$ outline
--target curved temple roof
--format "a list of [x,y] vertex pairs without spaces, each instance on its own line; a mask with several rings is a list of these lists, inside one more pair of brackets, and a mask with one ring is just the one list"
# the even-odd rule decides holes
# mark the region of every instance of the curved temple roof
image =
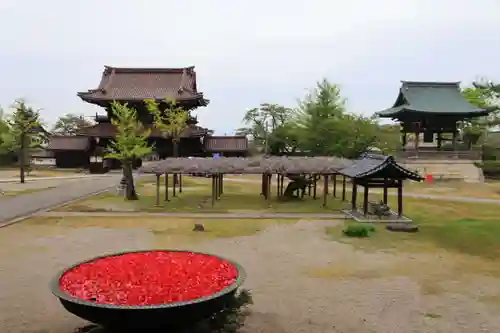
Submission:
[[401,180],[408,179],[416,181],[422,181],[423,177],[417,173],[407,169],[398,164],[397,163],[392,156],[388,156],[371,154],[366,154],[356,161],[352,165],[340,170],[339,173],[350,178],[359,179],[382,178],[399,179]]
[[425,82],[401,81],[402,85],[400,89],[398,97],[392,108],[387,109],[376,113],[379,117],[397,118],[406,113],[416,113],[455,116],[464,117],[485,116],[491,111],[479,108],[469,103],[462,95],[460,89],[460,82]]
[[191,100],[198,101],[199,106],[205,106],[209,103],[197,89],[196,73],[193,66],[184,68],[124,68],[105,66],[100,83],[97,89],[92,89],[85,92],[80,92],[76,94],[83,100],[90,103],[97,103],[105,101],[141,101],[147,99],[163,100],[167,98],[172,98],[177,101],[184,101]]

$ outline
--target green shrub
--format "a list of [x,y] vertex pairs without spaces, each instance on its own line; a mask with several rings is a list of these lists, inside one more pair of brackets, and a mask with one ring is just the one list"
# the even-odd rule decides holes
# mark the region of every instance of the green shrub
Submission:
[[369,237],[371,233],[375,231],[375,230],[374,226],[366,224],[354,224],[356,225],[351,225],[347,226],[347,228],[343,230],[343,234],[348,237],[355,237],[360,238]]
[[486,161],[475,163],[475,165],[479,168],[481,168],[485,177],[497,178],[500,177],[500,161],[492,160],[484,160]]

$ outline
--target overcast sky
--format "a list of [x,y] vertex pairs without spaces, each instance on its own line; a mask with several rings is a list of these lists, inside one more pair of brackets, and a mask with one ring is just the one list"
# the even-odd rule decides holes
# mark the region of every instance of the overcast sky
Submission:
[[391,106],[397,96],[400,80],[445,81],[460,81],[467,83],[481,76],[500,81],[500,0],[257,0],[247,1],[213,0],[99,0],[72,1],[64,0],[0,0],[0,105],[7,107],[15,98],[24,97],[35,106],[43,109],[43,119],[52,124],[63,113],[95,114],[99,109],[80,100],[75,93],[97,87],[104,65],[138,67],[171,67],[196,66],[199,88],[211,102],[209,106],[198,110],[201,125],[214,129],[220,134],[231,133],[238,127],[246,109],[268,102],[291,106],[323,77],[341,85],[343,93],[349,100],[348,110],[368,114]]

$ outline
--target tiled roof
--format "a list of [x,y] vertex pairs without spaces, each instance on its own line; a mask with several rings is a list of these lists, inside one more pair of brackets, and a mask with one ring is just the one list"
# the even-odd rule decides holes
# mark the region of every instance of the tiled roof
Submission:
[[90,144],[90,138],[81,136],[51,136],[49,143],[46,149],[52,151],[70,150],[79,151],[83,151],[88,149]]
[[[94,137],[109,137],[107,138],[115,137],[116,133],[116,129],[114,125],[110,123],[98,123],[98,124],[85,128],[81,129],[78,133],[78,135]],[[180,137],[201,137],[207,135],[208,129],[193,125],[188,125],[185,130]],[[150,125],[146,125],[146,129],[151,129],[150,137],[162,137],[161,133],[155,128]]]
[[204,140],[204,146],[206,151],[211,152],[224,152],[247,151],[248,149],[248,139],[244,136],[207,136]]
[[385,176],[391,176],[387,178],[400,179],[409,179],[419,181],[424,179],[417,173],[407,169],[396,163],[396,162],[392,156],[388,156],[373,154],[364,154],[361,158],[357,160],[350,166],[340,170],[339,173],[348,177],[357,179],[364,178],[381,178]]
[[105,66],[101,81],[97,89],[76,93],[83,100],[90,103],[100,101],[129,101],[149,99],[162,100],[168,98],[172,98],[177,101],[192,100],[199,100],[199,107],[208,104],[208,100],[203,99],[203,93],[197,91],[196,73],[194,67],[178,68],[122,68]]
[[425,82],[403,81],[400,89],[398,97],[392,108],[390,108],[376,113],[381,117],[396,117],[403,113],[418,113],[465,116],[479,116],[489,114],[488,110],[481,109],[469,103],[465,97],[461,95],[460,86],[460,82]]

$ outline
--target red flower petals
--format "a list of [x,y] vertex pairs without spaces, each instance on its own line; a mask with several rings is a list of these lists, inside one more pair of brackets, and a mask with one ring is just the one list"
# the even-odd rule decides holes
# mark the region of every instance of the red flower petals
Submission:
[[139,252],[107,257],[90,262],[82,264],[66,272],[59,280],[61,290],[76,298],[101,304],[126,305],[134,306],[155,305],[192,300],[211,295],[227,287],[236,281],[238,274],[236,267],[228,262],[213,256],[188,252],[150,251],[146,252]]

